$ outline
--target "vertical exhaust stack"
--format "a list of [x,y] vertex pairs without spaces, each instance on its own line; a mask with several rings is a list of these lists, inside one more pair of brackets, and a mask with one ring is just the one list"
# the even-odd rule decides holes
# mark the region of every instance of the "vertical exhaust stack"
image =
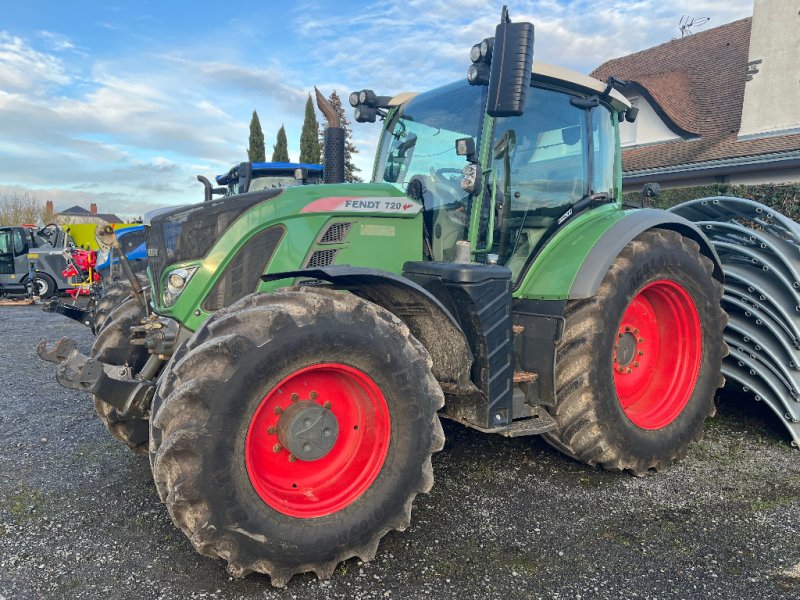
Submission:
[[315,86],[315,92],[318,108],[323,114],[328,124],[324,132],[323,149],[324,154],[323,165],[324,184],[341,183],[345,182],[344,169],[345,130],[340,125],[339,116],[330,103]]

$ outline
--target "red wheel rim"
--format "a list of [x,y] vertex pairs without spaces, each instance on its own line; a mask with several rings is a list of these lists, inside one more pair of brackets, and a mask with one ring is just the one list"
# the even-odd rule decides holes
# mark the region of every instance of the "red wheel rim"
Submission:
[[[320,517],[340,511],[354,502],[372,485],[382,468],[388,451],[391,431],[390,417],[385,398],[376,383],[362,371],[344,364],[328,363],[306,367],[291,374],[267,392],[253,415],[245,443],[245,456],[247,472],[254,489],[264,502],[277,511],[292,517],[309,518]],[[306,402],[306,406],[316,405],[325,407],[336,417],[338,432],[332,447],[324,456],[315,460],[298,459],[282,446],[278,434],[281,416],[295,402]]]
[[623,314],[615,341],[613,357],[613,376],[618,399],[627,417],[640,428],[651,430],[662,428],[673,422],[683,410],[692,395],[700,368],[702,353],[702,333],[699,316],[695,304],[686,290],[675,281],[659,280],[647,285],[633,298]]

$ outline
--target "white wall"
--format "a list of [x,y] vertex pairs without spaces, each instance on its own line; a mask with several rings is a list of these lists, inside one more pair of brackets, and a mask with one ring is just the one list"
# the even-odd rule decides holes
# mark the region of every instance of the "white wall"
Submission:
[[800,128],[800,0],[755,0],[749,51],[749,62],[761,59],[762,63],[750,67],[758,70],[746,84],[739,137],[775,132],[788,131]]
[[620,122],[620,137],[622,147],[627,147],[644,144],[683,139],[670,130],[654,110],[652,106],[643,96],[628,96],[633,106],[639,107],[639,113],[635,123]]

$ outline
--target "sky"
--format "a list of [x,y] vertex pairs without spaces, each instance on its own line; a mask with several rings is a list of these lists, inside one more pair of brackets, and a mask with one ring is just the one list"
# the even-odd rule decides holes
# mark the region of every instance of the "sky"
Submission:
[[[752,15],[752,0],[503,0],[387,0],[377,3],[327,0],[239,2],[174,1],[0,0],[0,193],[34,193],[40,201],[53,200],[57,211],[76,204],[130,217],[158,207],[201,201],[203,190],[195,175],[214,176],[245,160],[251,111],[258,111],[270,158],[278,129],[285,124],[291,160],[297,160],[305,99],[315,85],[327,96],[334,88],[345,101],[350,91],[368,88],[381,95],[425,90],[465,77],[470,46],[493,34],[504,1],[508,3],[512,21],[529,21],[535,24],[535,59],[588,73],[604,61],[678,38],[681,15],[710,18],[696,32]],[[380,125],[354,124],[355,162],[368,180]]]

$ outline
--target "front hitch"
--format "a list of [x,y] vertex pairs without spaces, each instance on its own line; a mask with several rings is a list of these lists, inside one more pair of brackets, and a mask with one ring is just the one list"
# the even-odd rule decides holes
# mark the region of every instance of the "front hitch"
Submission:
[[62,363],[71,353],[77,349],[77,345],[75,341],[67,338],[61,338],[53,347],[51,350],[47,350],[47,340],[41,340],[37,346],[37,353],[40,358],[46,361],[58,364]]
[[52,312],[61,314],[69,318],[79,322],[88,327],[94,332],[94,320],[95,316],[94,305],[93,301],[85,308],[63,303],[56,298],[52,299],[43,306],[44,312]]
[[103,363],[93,358],[85,356],[78,352],[74,341],[63,338],[51,350],[47,350],[46,340],[40,341],[36,351],[42,359],[59,364],[56,374],[57,382],[66,388],[93,394],[117,409],[122,415],[143,417],[147,415],[155,389],[155,382],[134,378],[130,367]]

